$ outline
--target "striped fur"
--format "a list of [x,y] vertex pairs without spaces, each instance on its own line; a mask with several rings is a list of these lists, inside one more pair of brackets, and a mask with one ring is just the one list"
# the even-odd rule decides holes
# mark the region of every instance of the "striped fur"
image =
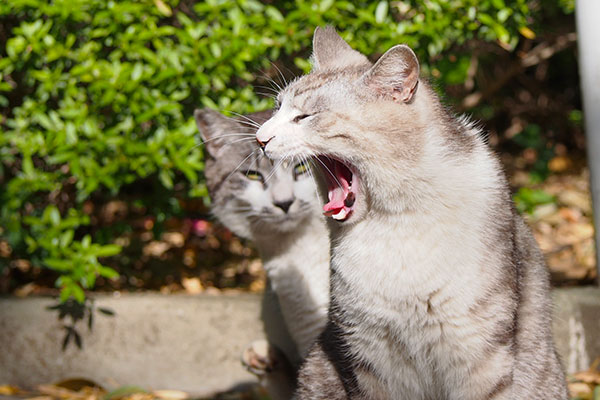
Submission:
[[489,150],[478,129],[466,120],[453,117],[442,107],[434,91],[418,77],[417,59],[407,46],[394,46],[374,64],[359,56],[330,27],[314,33],[314,71],[288,85],[279,95],[280,109],[256,132],[269,157],[300,156],[326,156],[342,161],[353,170],[358,192],[351,216],[342,223],[332,221],[331,293],[328,325],[301,369],[297,399],[476,400],[491,399],[567,399],[566,383],[552,340],[548,274],[541,254],[528,228],[514,209],[508,185],[497,157]]

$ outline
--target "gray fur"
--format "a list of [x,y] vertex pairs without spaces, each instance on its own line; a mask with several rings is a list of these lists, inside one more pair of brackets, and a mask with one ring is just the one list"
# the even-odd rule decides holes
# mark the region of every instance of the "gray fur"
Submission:
[[[254,138],[255,128],[270,116],[270,111],[237,118],[228,118],[213,110],[204,109],[195,111],[196,122],[205,142],[206,157],[205,172],[207,184],[212,201],[212,212],[223,224],[238,235],[251,240],[255,243],[261,256],[269,280],[263,303],[263,317],[268,340],[283,351],[293,367],[297,367],[323,328],[326,321],[329,292],[329,242],[324,220],[320,211],[314,183],[310,170],[299,174],[298,162],[273,162],[264,156]],[[261,380],[274,400],[287,399],[295,386],[297,368],[266,371]],[[262,180],[250,179],[255,172],[261,174]],[[286,360],[278,360],[277,365],[284,365]]]
[[472,124],[448,114],[431,88],[418,78],[418,64],[413,52],[406,46],[395,46],[373,66],[368,60],[357,66],[354,51],[340,44],[340,38],[332,29],[315,31],[313,59],[318,60],[312,72],[292,83],[279,94],[280,108],[257,132],[267,155],[275,159],[287,156],[319,156],[340,160],[353,170],[352,191],[357,193],[350,214],[337,215],[343,222],[332,221],[331,295],[328,324],[301,369],[296,399],[428,399],[567,399],[566,381],[554,347],[551,331],[551,308],[547,268],[533,236],[514,208],[508,185],[500,164]]

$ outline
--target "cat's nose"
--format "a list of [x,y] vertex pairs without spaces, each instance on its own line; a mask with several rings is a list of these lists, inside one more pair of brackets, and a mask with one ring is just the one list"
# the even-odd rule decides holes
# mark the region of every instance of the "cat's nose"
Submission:
[[277,207],[281,209],[286,213],[287,213],[293,202],[293,200],[287,200],[289,201],[276,202],[273,204]]
[[261,128],[260,127],[256,133],[256,139],[261,148],[264,149],[265,147],[271,139],[275,136],[272,132],[272,130],[265,127],[267,125],[268,125],[271,120],[268,120]]
[[267,144],[271,139],[272,138],[270,138],[264,142],[262,141],[257,137],[256,138],[256,139],[260,147],[264,150],[264,149]]

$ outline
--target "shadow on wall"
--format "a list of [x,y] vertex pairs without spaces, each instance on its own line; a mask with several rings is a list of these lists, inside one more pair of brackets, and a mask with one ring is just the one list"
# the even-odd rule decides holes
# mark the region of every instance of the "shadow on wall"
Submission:
[[62,342],[62,349],[64,353],[71,342],[80,349],[83,349],[83,345],[82,334],[77,330],[82,328],[82,324],[87,320],[87,329],[91,332],[93,331],[95,315],[100,315],[114,317],[116,312],[108,308],[96,306],[94,300],[87,298],[84,303],[80,303],[72,299],[67,300],[65,303],[56,303],[55,305],[47,306],[46,310],[50,312],[58,312],[58,321],[62,321],[65,332]]

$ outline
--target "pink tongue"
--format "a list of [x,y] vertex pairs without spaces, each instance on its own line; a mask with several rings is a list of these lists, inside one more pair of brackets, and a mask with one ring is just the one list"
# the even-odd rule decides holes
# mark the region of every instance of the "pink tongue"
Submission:
[[344,202],[349,192],[349,185],[347,181],[343,176],[343,174],[339,174],[336,167],[334,174],[336,175],[337,181],[333,180],[329,182],[333,187],[328,193],[329,202],[323,206],[323,211],[327,213],[334,211],[336,212],[341,209],[345,206]]

